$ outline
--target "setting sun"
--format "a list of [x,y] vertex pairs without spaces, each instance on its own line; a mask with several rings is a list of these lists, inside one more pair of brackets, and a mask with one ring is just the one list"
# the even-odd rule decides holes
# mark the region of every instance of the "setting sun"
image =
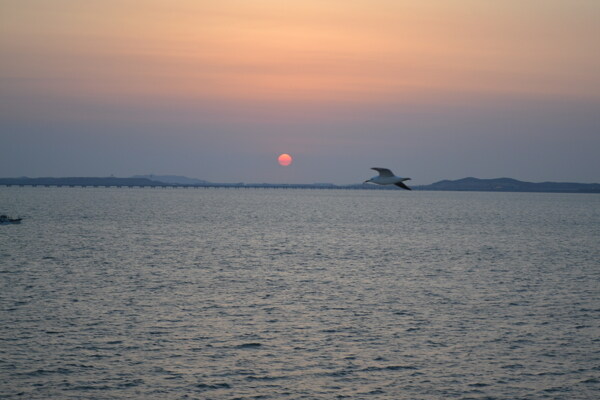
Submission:
[[289,154],[283,153],[285,154],[281,154],[278,158],[278,163],[283,166],[288,166],[292,163],[293,159]]

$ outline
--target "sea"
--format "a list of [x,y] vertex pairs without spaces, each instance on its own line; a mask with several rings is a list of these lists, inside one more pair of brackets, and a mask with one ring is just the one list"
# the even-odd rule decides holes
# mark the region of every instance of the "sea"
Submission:
[[0,187],[0,213],[23,218],[21,225],[0,225],[0,399],[600,399],[600,194],[582,194],[343,190],[206,188],[201,189]]

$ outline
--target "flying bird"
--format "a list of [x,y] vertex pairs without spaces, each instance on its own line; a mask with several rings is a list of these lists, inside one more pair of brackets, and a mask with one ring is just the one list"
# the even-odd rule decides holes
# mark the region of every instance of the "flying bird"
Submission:
[[392,173],[392,171],[386,168],[379,168],[375,167],[371,168],[379,173],[379,175],[372,178],[364,182],[365,183],[370,182],[381,185],[388,185],[392,184],[404,189],[409,190],[413,190],[402,182],[404,181],[411,180],[411,178],[404,178],[396,176]]

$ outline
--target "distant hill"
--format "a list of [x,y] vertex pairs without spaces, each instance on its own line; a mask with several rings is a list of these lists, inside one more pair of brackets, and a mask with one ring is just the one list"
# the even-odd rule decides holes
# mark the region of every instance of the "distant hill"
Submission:
[[148,179],[154,181],[162,182],[171,184],[188,185],[202,185],[210,183],[204,180],[189,178],[184,176],[170,175],[136,175],[131,178],[138,178]]
[[428,185],[414,187],[418,190],[434,190],[457,191],[491,191],[514,192],[546,192],[569,193],[600,193],[600,184],[595,183],[589,184],[581,183],[559,182],[543,182],[539,183],[525,182],[510,178],[480,179],[471,177],[455,180],[444,180]]

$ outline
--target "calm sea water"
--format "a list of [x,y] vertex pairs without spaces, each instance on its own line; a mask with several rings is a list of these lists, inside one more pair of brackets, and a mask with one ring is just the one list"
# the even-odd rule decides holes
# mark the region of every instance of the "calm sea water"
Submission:
[[24,217],[23,224],[0,226],[0,397],[36,399],[194,399],[600,399],[600,195],[506,193],[239,189],[0,188],[0,212]]

